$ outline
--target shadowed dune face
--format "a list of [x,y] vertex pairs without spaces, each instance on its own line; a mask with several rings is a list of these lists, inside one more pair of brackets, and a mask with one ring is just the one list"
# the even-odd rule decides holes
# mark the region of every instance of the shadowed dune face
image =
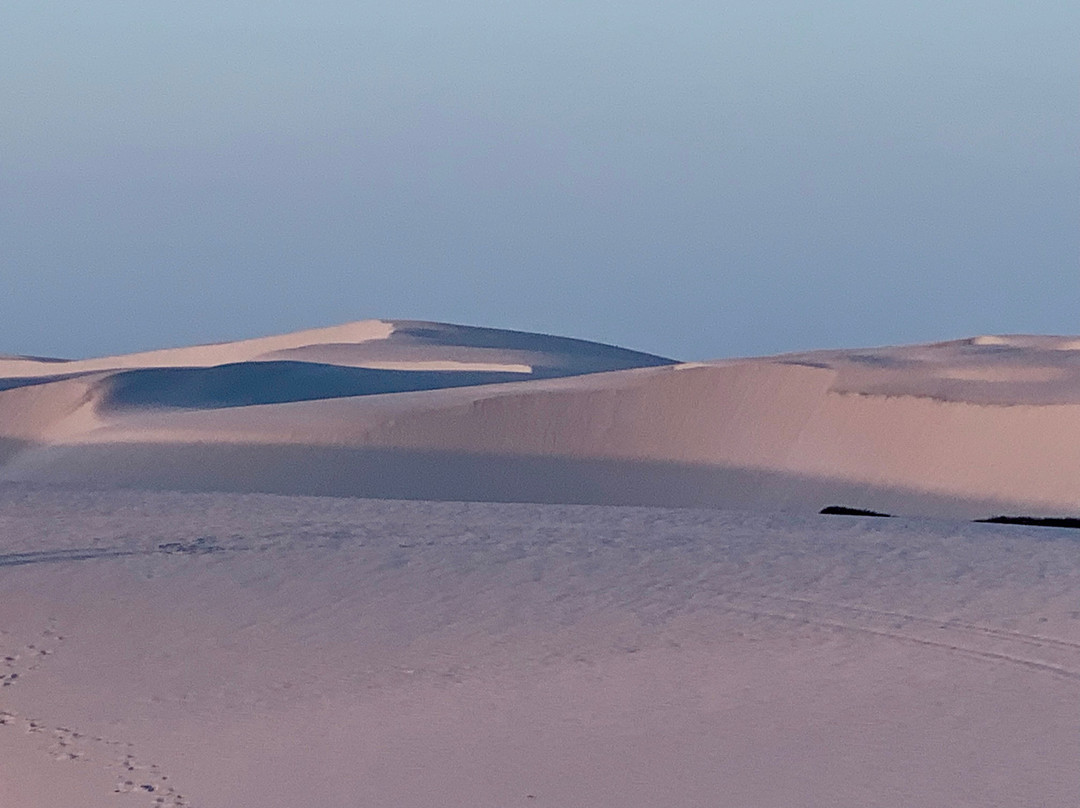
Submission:
[[30,447],[30,443],[13,439],[0,437],[0,464],[2,464],[22,451]]
[[232,364],[208,368],[151,368],[117,373],[107,380],[101,406],[108,408],[166,408],[201,409],[258,405],[438,389],[518,381],[523,378],[522,374],[500,372],[375,370],[315,363],[282,361]]
[[606,369],[613,370],[673,364],[672,360],[641,352],[576,339],[547,335],[435,323],[424,323],[412,321],[397,321],[394,334],[388,342],[422,347],[429,350],[436,347],[514,351],[554,360],[571,365],[576,362],[579,369],[592,367],[598,356],[603,356]]
[[70,375],[39,376],[8,378],[0,378],[0,392],[25,387],[46,384],[71,378],[79,374],[72,374]]
[[838,478],[732,466],[620,459],[557,457],[461,452],[274,444],[198,443],[120,443],[42,447],[27,453],[9,470],[8,481],[43,481],[63,486],[352,497],[378,499],[739,509],[813,514],[826,502],[844,501],[907,514],[971,518],[1031,505],[1028,499],[956,497],[913,488],[872,484]]

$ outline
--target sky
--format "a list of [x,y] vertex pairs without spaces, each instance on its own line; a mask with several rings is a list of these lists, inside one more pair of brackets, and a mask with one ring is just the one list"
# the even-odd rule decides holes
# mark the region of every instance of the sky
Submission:
[[95,3],[16,0],[0,9],[0,353],[80,357],[255,336],[369,318],[424,319],[555,333],[691,359],[939,340],[986,333],[1080,333],[1080,4],[1069,2],[830,1],[375,0],[356,2],[99,0]]

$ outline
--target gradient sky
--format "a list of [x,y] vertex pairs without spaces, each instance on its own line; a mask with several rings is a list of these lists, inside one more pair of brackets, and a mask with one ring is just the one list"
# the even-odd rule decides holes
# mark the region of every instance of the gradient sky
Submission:
[[865,2],[509,0],[203,2],[15,0],[0,10],[0,352],[83,356],[259,335],[372,317],[429,319],[560,333],[693,359],[804,349],[925,341],[988,333],[1080,333],[1080,3],[1069,2]]

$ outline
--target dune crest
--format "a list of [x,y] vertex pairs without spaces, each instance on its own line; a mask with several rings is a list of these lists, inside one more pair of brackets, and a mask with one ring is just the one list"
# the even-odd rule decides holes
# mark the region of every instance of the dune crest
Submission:
[[230,342],[156,350],[124,355],[81,360],[36,359],[28,357],[0,358],[0,376],[11,377],[44,376],[60,373],[79,373],[130,368],[165,367],[202,367],[255,360],[274,352],[333,342],[354,344],[387,339],[394,331],[392,323],[378,320],[365,320],[341,325]]

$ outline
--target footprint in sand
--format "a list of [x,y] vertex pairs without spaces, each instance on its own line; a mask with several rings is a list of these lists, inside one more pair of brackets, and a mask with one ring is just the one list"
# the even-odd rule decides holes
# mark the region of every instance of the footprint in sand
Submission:
[[[192,808],[191,803],[170,783],[167,775],[156,765],[141,760],[136,756],[132,744],[78,731],[66,726],[52,726],[40,719],[22,716],[12,710],[0,709],[0,729],[16,729],[32,737],[40,748],[56,760],[102,766],[116,775],[116,785],[112,792],[117,795],[138,795],[146,797],[147,808]],[[50,619],[48,626],[37,640],[12,651],[0,648],[0,688],[14,686],[39,667],[42,661],[56,651],[63,639]],[[10,635],[0,631],[0,641]]]
[[0,688],[10,687],[37,668],[44,659],[56,651],[63,638],[55,629],[53,621],[49,621],[48,626],[37,640],[27,644],[17,650],[5,651],[0,659]]

